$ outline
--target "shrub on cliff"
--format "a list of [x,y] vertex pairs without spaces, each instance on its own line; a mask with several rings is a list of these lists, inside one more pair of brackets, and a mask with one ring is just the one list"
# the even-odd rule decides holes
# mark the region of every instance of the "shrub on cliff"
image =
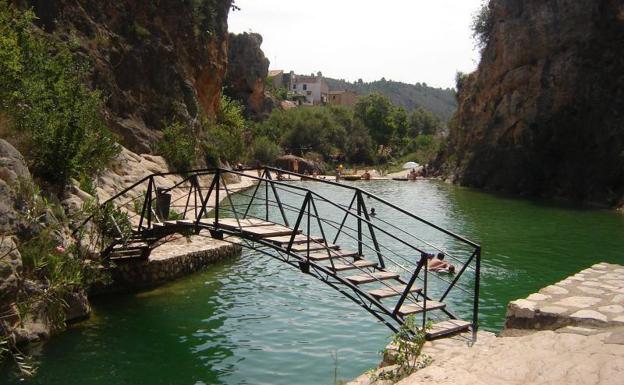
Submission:
[[179,122],[174,122],[167,125],[163,131],[163,137],[156,145],[156,152],[164,157],[172,171],[178,171],[182,172],[191,170],[195,162],[197,154],[197,144],[196,135],[193,129]]
[[202,120],[202,136],[200,148],[205,162],[208,166],[217,166],[221,163],[229,162],[233,163],[241,159],[244,153],[244,134],[246,130],[247,123],[243,115],[243,109],[240,103],[222,95],[215,118],[206,118]]
[[72,177],[78,177],[82,174],[92,175],[102,170],[119,150],[101,115],[102,101],[99,93],[88,90],[84,85],[88,68],[85,62],[72,53],[72,45],[42,34],[33,26],[34,15],[29,11],[22,11],[9,4],[6,0],[0,0],[0,111],[10,117],[10,135],[15,143],[28,159],[34,175],[49,183],[62,186]]
[[473,15],[473,19],[471,27],[473,31],[473,37],[478,45],[482,50],[488,44],[494,24],[493,12],[488,0],[485,0],[478,11]]

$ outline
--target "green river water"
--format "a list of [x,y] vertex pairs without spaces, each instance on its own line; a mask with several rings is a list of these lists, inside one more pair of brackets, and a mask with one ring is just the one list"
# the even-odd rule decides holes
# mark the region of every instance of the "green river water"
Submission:
[[[204,271],[150,291],[95,299],[93,317],[54,338],[34,352],[41,362],[37,377],[23,381],[13,376],[7,366],[0,374],[1,384],[84,385],[131,384],[135,385],[268,384],[333,384],[335,367],[338,379],[350,379],[379,364],[381,350],[388,341],[390,331],[362,309],[325,285],[280,262],[245,251],[240,258],[211,267]],[[402,182],[374,181],[357,185],[442,226],[478,242],[484,247],[480,318],[482,328],[495,331],[502,327],[506,303],[525,296],[599,261],[624,264],[624,215],[609,211],[579,209],[540,202],[497,196],[433,181]],[[319,184],[296,182],[347,204],[350,196],[340,197],[340,189]]]

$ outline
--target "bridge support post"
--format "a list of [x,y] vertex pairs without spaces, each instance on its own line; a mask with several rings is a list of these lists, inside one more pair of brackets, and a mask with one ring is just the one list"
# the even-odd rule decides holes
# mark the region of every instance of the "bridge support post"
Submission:
[[412,276],[393,311],[393,314],[397,314],[404,302],[407,296],[410,292],[418,276],[420,271],[426,262],[427,256],[423,253],[419,262]]
[[294,242],[295,237],[299,228],[301,224],[301,221],[305,212],[305,210],[311,198],[311,194],[312,193],[308,192],[305,197],[297,218],[292,234],[287,247],[287,252],[290,253]]
[[265,219],[268,223],[269,221],[269,185],[268,180],[269,170],[265,168],[264,174],[265,182]]
[[[371,219],[368,212],[366,205],[362,196],[361,191],[358,190],[357,195],[358,202],[358,206],[360,206],[368,227],[375,250],[377,254],[380,265],[381,268],[385,268],[385,263],[381,252],[380,247],[375,234],[374,227],[371,223]],[[361,221],[361,216],[358,214],[358,220]]]
[[362,233],[362,222],[361,218],[362,214],[361,193],[360,190],[356,192],[357,198],[357,214],[358,218],[357,220],[358,242],[358,255],[359,257],[363,257],[363,250],[362,244],[363,240]]
[[477,337],[478,325],[479,295],[480,283],[480,276],[481,254],[481,248],[479,245],[476,249],[476,256],[475,279],[475,289],[473,309],[472,334],[473,332],[473,343],[476,342]]
[[220,169],[217,169],[217,170],[214,177],[215,179],[215,192],[216,196],[215,203],[215,218],[214,222],[215,226],[219,226],[219,218],[220,196]]

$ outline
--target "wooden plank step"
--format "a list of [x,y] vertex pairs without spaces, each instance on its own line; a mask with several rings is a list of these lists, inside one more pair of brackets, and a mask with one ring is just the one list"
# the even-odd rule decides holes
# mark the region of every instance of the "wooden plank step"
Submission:
[[372,267],[377,267],[377,262],[361,259],[355,261],[351,263],[334,263],[333,268],[330,263],[325,266],[332,269],[337,272],[355,269],[360,269]]
[[122,248],[114,249],[110,251],[110,254],[119,254],[119,255],[123,254],[142,253],[148,250],[148,247],[138,247],[136,248]]
[[[397,296],[401,295],[406,289],[407,285],[397,285],[388,287],[372,290],[368,292],[368,294],[378,299],[389,298],[387,297]],[[412,286],[409,293],[420,292],[422,289],[415,286]]]
[[122,250],[141,250],[146,248],[150,246],[145,242],[129,242],[129,243],[125,245],[121,244],[117,245],[112,249],[113,251]]
[[358,256],[358,252],[348,251],[343,249],[337,250],[330,249],[331,258],[325,250],[321,251],[315,251],[314,253],[310,252],[310,259],[316,261],[320,261],[329,260],[330,258],[335,259],[354,257]]
[[[336,250],[340,248],[338,245],[330,244],[326,247],[325,242],[311,242],[309,247],[310,251],[314,251],[332,249]],[[306,242],[304,243],[294,244],[290,250],[299,253],[303,253],[307,252],[308,248],[308,243]]]
[[294,230],[280,225],[273,225],[271,226],[263,226],[247,227],[243,229],[243,233],[253,236],[253,237],[264,238],[280,236],[291,235],[293,234]]
[[[424,311],[423,302],[415,303],[406,304],[402,305],[399,310],[399,314],[403,316],[420,313]],[[435,310],[444,308],[446,305],[443,303],[431,300],[432,301],[427,301],[426,306],[427,311]]]
[[470,322],[462,320],[447,320],[433,324],[431,328],[426,332],[426,339],[432,339],[452,334],[459,332],[468,330],[472,325]]
[[367,274],[357,275],[345,277],[348,280],[354,284],[359,285],[378,281],[385,280],[395,279],[399,277],[398,273],[383,271],[385,272],[378,272]]
[[[290,242],[291,236],[278,236],[274,237],[263,238],[266,240],[279,245],[286,245]],[[307,243],[308,239],[307,235],[298,234],[295,237],[293,244]],[[311,236],[310,239],[314,242],[322,242],[324,238],[320,237]]]
[[142,252],[141,254],[123,255],[116,256],[112,255],[108,257],[109,260],[114,261],[134,260],[139,259],[146,259],[146,257]]
[[[231,229],[254,227],[269,226],[276,225],[275,223],[258,219],[252,218],[240,219],[237,222],[236,218],[219,218],[219,226]],[[205,218],[210,220],[210,224],[214,223],[214,219],[210,218]],[[240,226],[238,225],[240,221]]]

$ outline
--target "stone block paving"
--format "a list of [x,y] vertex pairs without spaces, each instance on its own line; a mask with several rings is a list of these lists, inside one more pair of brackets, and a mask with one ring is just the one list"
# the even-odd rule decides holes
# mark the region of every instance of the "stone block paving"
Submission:
[[552,330],[564,328],[569,332],[586,333],[597,328],[602,328],[610,326],[624,326],[624,267],[619,265],[604,263],[599,263],[557,283],[546,287],[524,299],[520,299],[510,302],[508,306],[505,329],[548,329]]
[[[488,332],[479,332],[477,342],[471,346],[467,342],[470,335],[466,333],[453,337],[426,342],[423,351],[433,359],[431,364],[395,384],[400,385],[528,385],[624,385],[624,267],[612,264],[599,263],[551,286],[546,287],[524,299],[512,301],[508,306],[505,328],[498,337]],[[347,385],[391,385],[395,381],[377,380],[369,374],[364,374]],[[391,365],[375,370],[376,374],[392,368],[392,362],[385,362],[380,366]]]

